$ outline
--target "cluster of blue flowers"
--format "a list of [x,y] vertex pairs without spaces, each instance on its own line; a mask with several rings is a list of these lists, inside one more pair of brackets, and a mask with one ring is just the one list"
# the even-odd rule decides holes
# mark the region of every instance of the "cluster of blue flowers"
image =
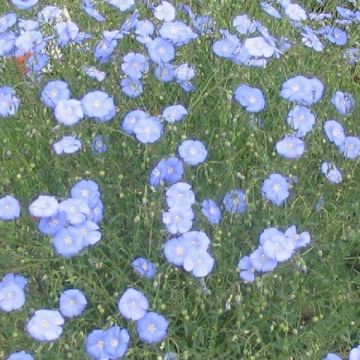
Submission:
[[337,146],[341,154],[347,158],[352,160],[356,160],[360,155],[360,141],[359,137],[355,136],[347,136],[343,127],[340,123],[335,120],[329,120],[324,123],[324,129],[326,134],[329,141]]
[[71,190],[71,197],[60,202],[53,196],[41,195],[36,198],[29,206],[29,211],[30,215],[39,220],[38,227],[43,234],[51,237],[52,243],[57,253],[62,256],[69,257],[76,255],[85,248],[96,244],[101,238],[101,232],[98,224],[102,221],[103,213],[103,205],[101,201],[98,186],[93,180],[81,180],[74,185]]
[[[186,92],[194,91],[195,66],[185,63],[177,63],[176,57],[177,50],[204,35],[214,33],[215,21],[211,16],[195,15],[188,5],[181,4],[176,8],[171,2],[161,1],[154,5],[147,1],[142,1],[153,15],[153,21],[141,18],[133,0],[103,0],[121,12],[133,10],[120,27],[104,31],[92,50],[95,60],[101,65],[116,59],[116,48],[125,37],[136,39],[141,50],[131,51],[123,55],[118,66],[123,74],[119,85],[123,95],[133,99],[141,96],[144,90],[143,82],[152,70],[155,79],[163,83],[175,82]],[[213,269],[215,261],[209,251],[211,241],[204,231],[193,229],[195,217],[193,209],[196,199],[192,186],[183,179],[186,167],[201,165],[209,155],[205,145],[197,139],[185,139],[178,146],[177,155],[161,159],[149,174],[149,185],[155,188],[165,184],[167,209],[162,213],[163,226],[172,237],[163,244],[163,252],[167,261],[200,278],[208,276]],[[51,67],[50,59],[61,59],[63,47],[75,47],[92,38],[91,34],[82,32],[66,10],[53,6],[47,6],[40,11],[35,19],[20,20],[14,12],[0,16],[0,57],[14,58],[24,75],[38,82]],[[40,232],[50,237],[57,254],[70,258],[101,240],[100,224],[103,216],[103,206],[97,184],[91,180],[81,180],[71,188],[70,197],[60,201],[54,196],[40,195],[29,205],[29,214],[37,219]],[[236,35],[225,29],[219,29],[221,37],[212,43],[213,54],[236,64],[254,67],[265,67],[270,59],[277,59],[293,46],[294,39],[273,36],[264,25],[246,14],[235,16],[232,22]],[[277,0],[273,2],[261,1],[261,7],[265,13],[277,20],[287,18],[300,33],[302,44],[319,52],[325,50],[321,37],[334,45],[343,46],[348,42],[345,26],[360,23],[360,12],[337,6],[336,27],[329,22],[335,17],[327,13],[307,13],[303,7],[288,0]],[[275,146],[277,153],[286,159],[298,159],[305,153],[306,145],[304,139],[316,126],[316,116],[311,107],[322,99],[325,87],[319,79],[296,75],[282,84],[279,96],[295,105],[286,116],[286,123],[294,133],[285,135]],[[55,120],[63,126],[72,127],[87,117],[101,124],[112,120],[118,111],[112,96],[101,90],[92,90],[79,99],[72,98],[70,87],[65,81],[54,79],[47,82],[41,92],[40,99],[52,112]],[[298,232],[294,224],[284,231],[274,228],[267,228],[261,233],[258,247],[250,254],[241,258],[238,264],[241,279],[246,282],[254,282],[256,273],[272,272],[280,263],[290,260],[300,249],[310,244],[311,238],[308,232]],[[29,335],[37,341],[54,341],[62,335],[65,319],[81,315],[87,305],[87,299],[79,289],[67,289],[59,297],[59,310],[41,309],[35,311],[25,327]],[[149,301],[142,292],[130,287],[122,294],[117,304],[120,313],[126,320],[134,321],[139,340],[149,344],[161,342],[166,336],[169,323],[164,316],[149,310]],[[188,114],[187,108],[179,103],[164,107],[160,116],[154,116],[141,109],[132,110],[123,117],[120,127],[123,132],[134,137],[141,143],[150,144],[159,140],[164,132],[164,124],[182,121]],[[106,329],[94,329],[87,337],[85,344],[87,354],[94,360],[118,359],[124,356],[129,346],[130,336],[128,330],[114,325]],[[213,225],[219,224],[222,219],[222,208],[232,214],[243,214],[248,208],[246,192],[236,187],[225,194],[220,207],[214,199],[206,199],[201,202],[201,213]],[[20,309],[25,303],[27,280],[21,275],[7,274],[0,283],[0,310],[9,312]],[[360,155],[360,138],[346,135],[343,126],[334,119],[324,122],[324,130],[330,142],[334,143],[346,158],[356,160]],[[292,185],[292,179],[279,173],[272,173],[264,180],[261,190],[263,197],[276,206],[281,206],[289,198]],[[266,109],[266,97],[261,89],[242,83],[234,91],[235,101],[252,116]],[[1,86],[0,91],[0,118],[15,115],[21,101],[10,86]],[[341,116],[349,116],[355,105],[355,99],[351,94],[337,90],[330,100]],[[9,221],[20,217],[20,204],[12,195],[0,198],[0,220]],[[56,154],[72,154],[82,148],[81,140],[72,135],[66,135],[52,146]],[[155,278],[157,266],[149,260],[138,256],[132,263],[134,271],[147,279]],[[342,174],[335,164],[324,161],[320,169],[328,181],[339,184],[342,180]],[[105,17],[96,9],[94,0],[81,0],[83,11],[97,22],[105,22]],[[92,66],[83,66],[81,71],[99,83],[106,78],[106,73]],[[107,152],[108,138],[98,135],[93,138],[92,149],[95,153]],[[360,61],[359,49],[351,48],[344,51],[344,56],[351,65]],[[10,0],[18,9],[27,10],[36,5],[39,0]],[[9,355],[10,360],[32,360],[33,356],[23,351]],[[360,347],[350,350],[349,360],[360,360]],[[308,20],[322,24],[318,29],[311,28]],[[340,360],[336,354],[327,354],[326,360]],[[177,9],[189,21],[181,21]]]
[[[168,321],[161,315],[155,312],[149,311],[149,302],[142,292],[133,288],[128,288],[121,296],[118,302],[118,308],[121,315],[127,320],[136,322],[136,329],[140,340],[147,343],[157,343],[163,340],[167,333]],[[105,330],[96,329],[89,333],[86,340],[86,349],[87,353],[91,358],[96,360],[105,359],[119,359],[126,353],[130,339],[129,332],[125,329],[121,329],[119,326],[115,325]]]
[[252,252],[249,256],[245,256],[241,258],[238,264],[238,268],[240,272],[240,278],[247,282],[253,282],[255,279],[255,272],[264,273],[272,271],[276,268],[278,264],[289,260],[300,249],[308,245],[311,240],[310,234],[307,232],[298,233],[295,225],[291,226],[284,232],[278,229],[273,227],[265,229],[260,235],[258,248]]

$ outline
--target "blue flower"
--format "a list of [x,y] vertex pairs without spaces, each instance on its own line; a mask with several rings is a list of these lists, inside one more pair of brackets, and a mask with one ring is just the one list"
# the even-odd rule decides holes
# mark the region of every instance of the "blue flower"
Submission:
[[249,257],[250,263],[250,264],[256,271],[263,272],[268,272],[272,271],[276,268],[277,264],[276,260],[267,256],[264,252],[263,246],[259,246],[256,250],[251,253]]
[[104,334],[105,338],[104,343],[104,349],[107,358],[108,357],[111,359],[119,359],[125,354],[127,350],[130,337],[128,332],[126,329],[122,329],[116,325],[105,330]]
[[155,264],[151,262],[147,259],[139,257],[134,260],[132,264],[133,269],[139,274],[147,279],[153,279],[156,273],[156,268]]
[[74,226],[79,231],[78,233],[81,238],[82,242],[82,247],[85,247],[90,245],[94,245],[98,242],[99,242],[101,238],[101,234],[99,226],[94,222],[90,220],[87,220],[83,222]]
[[159,5],[155,7],[154,11],[154,15],[158,20],[168,22],[172,21],[175,19],[176,13],[175,7],[170,3],[166,1],[162,1]]
[[70,41],[75,41],[80,31],[79,27],[75,23],[71,21],[66,21],[68,22],[61,22],[57,23],[55,27],[57,32],[58,38],[57,42],[59,46],[63,47],[69,44]]
[[137,121],[134,127],[134,133],[138,141],[145,144],[152,143],[156,142],[162,136],[163,130],[163,126],[161,122],[155,117],[146,117],[141,119]]
[[[349,48],[344,51],[343,54],[344,59],[346,59],[348,64],[350,65],[354,65],[358,63],[360,60],[360,49],[354,48]],[[0,51],[0,56],[1,54],[1,49]]]
[[146,20],[137,20],[135,24],[135,28],[136,40],[142,44],[146,44],[152,40],[151,36],[152,36],[155,30],[154,24],[149,20],[145,19]]
[[171,105],[173,106],[168,106],[163,110],[162,115],[162,119],[170,123],[178,122],[182,120],[188,113],[186,108],[182,105]]
[[250,283],[254,282],[255,278],[255,269],[251,264],[249,256],[245,256],[239,260],[238,266],[237,266],[240,271],[239,275],[241,279],[245,281],[246,282]]
[[163,248],[164,248],[164,254],[168,262],[172,263],[179,266],[182,266],[189,245],[187,241],[186,242],[182,236],[178,237],[169,239],[171,240],[166,241]]
[[143,90],[143,86],[140,80],[135,78],[127,77],[123,78],[120,83],[122,90],[122,92],[127,96],[131,98],[136,98],[140,96],[142,94]]
[[188,164],[195,166],[201,164],[206,159],[207,155],[207,151],[204,144],[201,142],[197,140],[184,140],[180,145],[178,149],[179,154],[182,159]]
[[143,75],[147,73],[149,69],[149,65],[148,60],[145,56],[139,53],[137,53],[131,52],[124,56],[124,61],[121,65],[121,68],[124,73],[131,78],[136,79],[140,79],[144,76]]
[[103,39],[99,41],[96,45],[94,49],[94,55],[96,60],[100,63],[106,63],[110,61],[113,55],[115,49],[117,45],[117,41],[116,40],[112,40],[110,41],[104,38]]
[[15,5],[18,9],[25,10],[29,9],[34,6],[38,3],[38,0],[11,0],[14,6]]
[[275,52],[276,48],[276,47],[269,43],[263,36],[258,36],[260,37],[255,37],[246,39],[244,43],[244,46],[246,50],[251,56],[256,57],[260,57],[269,58],[273,56]]
[[16,50],[15,54],[16,56],[20,56],[25,54],[31,51],[36,53],[41,51],[45,48],[46,44],[43,38],[43,36],[41,32],[37,31],[24,31],[16,38],[15,45],[17,49]]
[[282,17],[278,10],[275,8],[270,4],[264,1],[263,0],[260,4],[263,11],[267,13],[269,15],[277,19],[282,19]]
[[247,203],[245,194],[242,190],[238,189],[233,189],[225,194],[223,201],[225,208],[228,212],[236,214],[237,213],[239,214],[244,212],[247,208]]
[[355,104],[355,101],[352,95],[348,93],[340,91],[336,91],[333,95],[331,99],[331,103],[335,106],[337,110],[341,115],[346,116],[351,112]]
[[51,217],[57,214],[59,207],[58,201],[57,201],[55,197],[51,196],[43,195],[39,195],[29,206],[29,211],[30,215],[37,218],[46,217]]
[[97,183],[92,180],[80,180],[79,182],[75,183],[71,189],[70,193],[73,198],[81,199],[87,202],[87,203],[91,208],[95,206],[97,203],[100,197],[99,187],[98,187]]
[[63,99],[65,100],[60,100],[57,104],[55,108],[54,114],[57,121],[62,124],[67,126],[71,126],[77,123],[83,119],[84,115],[82,107],[81,102],[75,99]]
[[72,224],[74,225],[79,224],[86,220],[87,216],[90,212],[90,209],[86,199],[82,198],[68,198],[70,199],[63,200],[59,205],[59,211],[61,211],[65,212],[67,216],[67,220]]
[[311,238],[309,233],[307,232],[303,232],[299,234],[297,233],[296,226],[294,225],[292,226],[291,226],[285,231],[284,235],[287,237],[294,247],[295,250],[299,249],[306,246],[311,242]]
[[190,208],[195,202],[195,195],[191,188],[191,185],[183,182],[179,182],[169,187],[169,188],[166,192],[166,201],[169,208],[174,207],[186,207]]
[[164,183],[173,184],[181,180],[184,170],[182,161],[176,157],[171,157],[161,160],[154,168],[150,174],[149,181],[150,185],[155,187],[160,185]]
[[121,127],[124,132],[130,135],[134,134],[134,128],[137,122],[142,119],[146,119],[149,118],[149,114],[141,110],[134,110],[129,112],[125,115]]
[[149,53],[149,55],[152,61],[158,64],[167,63],[174,59],[175,55],[175,49],[173,44],[169,41],[160,37],[158,37],[146,43],[147,48]]
[[65,257],[71,257],[77,255],[83,248],[83,243],[81,235],[78,229],[72,226],[68,226],[70,227],[65,227],[59,230],[52,238],[52,243],[56,251],[56,253]]
[[335,165],[327,162],[323,162],[321,166],[321,171],[329,181],[329,182],[337,184],[342,182],[342,175]]
[[259,89],[251,87],[247,85],[241,85],[236,88],[234,95],[235,95],[235,99],[240,105],[244,107],[246,111],[254,113],[258,112],[264,109],[265,105],[265,99],[263,93]]
[[64,323],[64,320],[60,313],[61,312],[45,309],[35,311],[35,313],[29,321],[26,326],[28,333],[29,331],[30,336],[39,341],[51,341],[55,340],[61,336],[63,330],[62,327]]
[[164,63],[157,66],[156,65],[155,71],[155,75],[156,79],[164,83],[167,83],[173,81],[175,77],[175,69],[174,65],[168,63]]
[[232,25],[236,28],[237,32],[243,35],[248,34],[254,33],[256,31],[256,27],[253,22],[249,17],[249,16],[245,14],[243,15],[239,15],[234,18],[232,22]]
[[94,2],[93,0],[82,0],[82,7],[83,9],[86,13],[97,21],[100,22],[104,21],[105,19],[103,15],[101,15],[99,11],[95,9]]
[[340,145],[340,151],[346,158],[354,160],[358,158],[360,155],[360,140],[358,137],[352,136],[346,136],[343,144]]
[[6,117],[12,115],[13,115],[17,112],[20,102],[19,98],[15,96],[15,93],[13,89],[7,86],[2,86],[4,87],[0,87],[0,117]]
[[290,3],[289,4],[285,6],[285,13],[288,17],[290,20],[297,21],[302,21],[307,19],[307,15],[305,10],[298,4],[294,4]]
[[313,49],[318,52],[322,52],[324,48],[324,46],[321,42],[320,40],[311,28],[307,26],[303,26],[303,32],[301,33],[302,37],[302,43],[306,46]]
[[0,33],[2,33],[6,31],[15,24],[16,24],[17,20],[17,17],[15,13],[9,13],[2,15],[0,18]]
[[212,256],[204,249],[200,249],[196,250],[192,249],[192,251],[187,251],[183,262],[183,266],[185,270],[192,273],[196,277],[205,277],[210,273],[214,266],[214,260]]
[[297,130],[296,135],[300,137],[305,135],[313,129],[315,122],[315,116],[308,107],[302,106],[297,105],[290,111],[287,118],[287,124],[295,130]]
[[347,40],[347,35],[346,31],[342,30],[338,28],[334,27],[335,28],[331,28],[325,33],[325,37],[333,44],[341,46],[346,44]]
[[81,101],[83,108],[85,116],[92,118],[101,122],[106,122],[111,120],[115,115],[116,111],[113,99],[110,95],[102,91],[92,91],[85,95]]
[[62,11],[59,7],[55,6],[46,6],[38,13],[38,17],[37,17],[40,22],[52,23],[53,21],[57,19],[62,15]]
[[57,155],[59,155],[63,153],[67,154],[71,154],[81,149],[82,146],[80,140],[73,136],[64,136],[61,140],[57,142],[52,145],[54,150]]
[[280,234],[274,234],[265,240],[263,246],[264,254],[269,258],[278,262],[283,262],[290,259],[294,253],[295,247],[292,241],[282,233]]
[[176,46],[180,46],[184,45],[197,38],[199,36],[194,32],[193,32],[191,28],[184,23],[180,21],[173,21],[171,22],[167,22],[162,25],[159,30],[159,33],[162,38],[169,40]]
[[149,303],[143,293],[139,291],[132,288],[128,288],[123,294],[120,298],[118,304],[118,308],[120,312],[126,319],[135,321],[139,320],[144,317],[149,307]]
[[104,348],[105,347],[106,333],[105,331],[95,329],[97,330],[94,330],[87,336],[85,345],[87,353],[91,358],[97,360],[104,359],[108,359],[109,357]]
[[240,45],[240,41],[234,36],[230,37],[226,37],[215,42],[214,43],[212,47],[212,51],[218,56],[221,58],[231,58],[235,51]]
[[289,182],[285,177],[280,174],[274,173],[269,176],[263,183],[262,190],[263,196],[274,204],[278,206],[282,205],[284,201],[290,196],[289,189]]
[[40,231],[44,234],[49,236],[53,236],[61,229],[66,226],[67,222],[67,217],[65,212],[58,212],[58,213],[50,217],[42,217],[39,222],[38,227]]
[[106,73],[97,69],[94,67],[84,66],[83,69],[84,73],[88,75],[90,77],[100,82],[104,80],[106,76]]
[[148,312],[136,323],[136,327],[140,340],[147,343],[155,343],[159,342],[163,340],[167,333],[168,322],[163,316],[158,314],[154,312]]
[[4,285],[0,282],[0,310],[7,312],[9,312],[20,309],[24,304],[25,302],[25,294],[23,290],[18,286],[14,283]]
[[311,105],[313,102],[313,93],[312,84],[310,80],[303,76],[299,75],[289,79],[283,83],[282,88],[280,93],[281,97],[289,101],[293,102],[297,102],[301,104],[307,105]]
[[211,224],[218,224],[221,220],[222,217],[220,208],[219,207],[215,201],[211,199],[206,199],[201,203],[202,208],[201,210],[203,214]]
[[324,129],[329,141],[334,143],[338,146],[340,146],[344,143],[346,135],[344,130],[341,124],[334,120],[329,120],[324,123]]
[[60,311],[63,316],[70,318],[78,316],[83,312],[87,304],[87,301],[84,295],[80,290],[76,289],[70,289],[63,292],[60,297],[59,301],[59,305]]
[[184,243],[188,251],[193,254],[198,251],[202,250],[207,251],[209,247],[210,243],[210,239],[208,237],[204,232],[200,231],[191,231],[184,233],[182,236]]
[[26,351],[22,351],[20,352],[13,353],[6,359],[9,360],[34,360],[33,356],[31,354],[24,352]]
[[189,81],[193,79],[195,75],[195,68],[186,63],[179,65],[175,68],[175,74],[176,80],[180,85],[182,82],[186,82]]
[[15,44],[15,36],[13,33],[9,32],[3,32],[5,33],[0,33],[0,56],[2,56],[3,57],[12,55]]
[[296,159],[302,156],[305,151],[305,144],[302,140],[297,137],[293,136],[285,135],[285,136],[282,140],[278,141],[276,145],[276,149],[277,153],[287,159]]
[[49,107],[53,109],[55,109],[56,106],[60,100],[65,100],[70,99],[71,94],[69,89],[68,84],[63,81],[58,80],[54,80],[47,83],[47,84],[44,88],[41,93],[41,99],[44,104]]
[[106,136],[100,135],[98,135],[93,138],[91,146],[92,151],[97,154],[101,154],[107,152],[108,148],[108,139]]
[[11,196],[8,195],[0,199],[0,220],[13,220],[19,217],[20,215],[20,205],[18,201],[18,200]]
[[193,221],[194,215],[193,211],[189,208],[178,207],[174,207],[165,212],[164,212],[162,216],[162,220],[168,231],[173,234],[180,233],[184,233],[190,230]]
[[25,303],[26,298],[25,297],[25,287],[27,283],[26,279],[23,276],[10,273],[6,275],[0,283],[0,310],[7,312],[9,312],[20,309]]

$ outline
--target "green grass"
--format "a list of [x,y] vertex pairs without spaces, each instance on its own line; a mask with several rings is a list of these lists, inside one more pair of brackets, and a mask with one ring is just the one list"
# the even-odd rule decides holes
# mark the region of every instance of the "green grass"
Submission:
[[[130,50],[142,49],[133,39],[120,42],[114,62],[99,67],[109,74],[101,85],[81,74],[83,64],[96,65],[92,53],[73,47],[64,50],[62,61],[53,62],[52,74],[46,74],[39,85],[25,78],[10,59],[1,61],[4,66],[0,76],[0,85],[13,86],[22,102],[17,116],[0,120],[0,196],[11,193],[22,203],[22,216],[18,221],[0,224],[0,277],[11,271],[22,274],[29,279],[27,302],[22,309],[10,314],[0,313],[0,360],[12,351],[29,350],[39,360],[62,359],[85,359],[84,342],[86,335],[95,328],[105,328],[115,323],[130,330],[132,340],[126,359],[160,359],[167,350],[178,353],[180,359],[236,360],[241,359],[321,359],[327,352],[334,351],[346,357],[349,350],[360,343],[360,261],[359,238],[360,167],[358,161],[345,160],[325,138],[321,127],[324,121],[333,117],[341,120],[350,134],[360,135],[360,86],[353,79],[360,74],[359,66],[351,67],[341,58],[342,48],[327,45],[324,53],[320,54],[303,47],[297,34],[287,21],[275,22],[261,12],[257,1],[211,0],[204,2],[187,1],[197,10],[213,14],[220,28],[230,26],[233,15],[246,12],[263,22],[275,36],[285,35],[296,40],[296,45],[280,59],[271,61],[265,69],[250,69],[216,58],[211,52],[212,37],[205,37],[179,50],[176,63],[188,62],[197,66],[196,91],[193,95],[184,94],[176,84],[160,85],[150,73],[144,80],[144,95],[135,100],[124,98],[119,88],[120,58]],[[196,228],[204,230],[212,240],[211,252],[216,260],[216,268],[205,281],[212,295],[204,295],[200,282],[166,263],[160,248],[168,236],[161,224],[161,211],[164,206],[163,189],[153,191],[147,184],[147,177],[154,164],[164,157],[175,153],[181,138],[196,138],[208,145],[209,157],[205,164],[187,170],[185,179],[193,184],[198,201],[211,196],[220,201],[226,191],[238,186],[246,191],[250,209],[242,216],[225,216],[220,226],[210,226],[198,212]],[[38,193],[48,193],[64,199],[73,184],[82,177],[98,181],[105,206],[105,216],[102,226],[103,240],[97,245],[71,260],[56,256],[48,238],[41,235],[27,213],[27,206]],[[297,74],[315,76],[324,82],[326,90],[323,100],[313,108],[317,116],[316,130],[307,137],[307,152],[299,161],[287,161],[274,154],[274,145],[287,131],[284,120],[292,105],[279,98],[279,90],[284,80]],[[99,88],[115,96],[119,112],[111,123],[101,125],[87,120],[70,130],[56,129],[52,115],[39,100],[39,93],[47,80],[61,78],[68,82],[74,97],[81,97],[89,90]],[[293,224],[312,233],[312,245],[273,272],[259,277],[253,285],[240,283],[236,267],[239,258],[256,248],[260,232],[267,226],[286,228]],[[58,295],[69,286],[82,289],[90,302],[83,316],[66,322],[62,337],[53,344],[41,344],[34,341],[23,330],[32,311],[41,308],[58,308]],[[115,307],[119,297],[129,285],[144,292],[150,300],[152,309],[165,315],[169,321],[169,333],[163,344],[150,346],[138,342],[134,326],[122,318]],[[120,131],[119,125],[125,113],[136,108],[146,109],[151,113],[160,113],[163,106],[178,102],[186,104],[190,113],[185,121],[167,129],[161,141],[151,146],[141,145]],[[249,125],[249,115],[230,99],[234,88],[241,83],[248,83],[264,90],[268,103],[267,109],[258,116],[264,121],[264,128]],[[278,208],[263,202],[260,190],[262,182],[272,171],[299,176],[285,207]],[[100,36],[100,31],[115,28],[127,15],[117,14],[104,4],[100,6],[108,18],[105,24],[97,24],[81,12],[78,1],[56,0],[52,4],[67,5],[70,14],[83,31],[94,33],[93,45]],[[72,156],[54,156],[50,145],[55,139],[72,132],[79,134],[85,149]],[[357,107],[350,117],[341,119],[330,104],[330,96],[338,89],[350,92],[357,98]],[[156,281],[143,280],[132,271],[130,264],[136,256],[148,257],[159,265]],[[343,170],[344,180],[338,187],[327,183],[318,170],[323,160],[332,160]],[[109,135],[109,152],[94,157],[89,147],[94,134]],[[349,46],[359,46],[360,32],[354,26],[349,29]],[[326,1],[325,10],[333,13],[339,1]],[[321,213],[314,210],[321,194],[325,198]],[[316,9],[315,1],[302,1],[307,10]],[[12,8],[1,3],[0,14]],[[36,11],[20,14],[27,18]]]

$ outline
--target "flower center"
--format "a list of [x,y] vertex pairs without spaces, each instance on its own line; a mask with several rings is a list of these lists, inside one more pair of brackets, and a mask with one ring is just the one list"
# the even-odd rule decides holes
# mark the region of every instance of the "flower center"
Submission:
[[157,329],[155,324],[150,324],[148,327],[148,331],[152,333],[154,333]]
[[176,254],[178,255],[182,255],[184,252],[184,248],[183,248],[179,246],[179,247],[176,248]]
[[101,107],[101,101],[99,100],[95,100],[93,104],[94,108],[96,108],[97,109]]
[[49,322],[47,320],[43,320],[41,324],[41,327],[45,329],[49,328]]
[[277,183],[273,185],[273,190],[277,193],[279,193],[281,189],[281,186]]
[[101,340],[97,342],[97,347],[101,349],[104,347],[104,341]]
[[297,92],[301,89],[300,88],[299,84],[296,83],[292,85],[291,88],[293,92]]
[[250,96],[249,98],[249,102],[252,104],[256,103],[256,97],[254,96]]
[[70,245],[74,242],[73,241],[71,237],[66,237],[64,241],[64,242],[66,245]]

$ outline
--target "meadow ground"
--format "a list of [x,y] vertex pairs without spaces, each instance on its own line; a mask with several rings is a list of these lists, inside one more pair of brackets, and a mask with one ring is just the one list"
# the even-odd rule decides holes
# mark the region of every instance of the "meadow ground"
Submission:
[[[130,51],[143,51],[141,45],[129,38],[119,42],[114,59],[106,64],[97,64],[92,53],[81,45],[63,48],[61,60],[51,60],[52,68],[38,83],[27,78],[12,58],[1,58],[0,84],[13,87],[22,102],[15,116],[0,119],[0,195],[13,194],[22,204],[22,216],[15,221],[0,222],[0,277],[13,271],[28,278],[27,303],[18,311],[0,314],[0,360],[13,351],[28,350],[39,360],[60,359],[86,359],[84,340],[91,330],[116,324],[128,328],[131,335],[127,359],[161,359],[166,352],[178,353],[180,359],[236,360],[241,359],[320,359],[330,352],[336,352],[345,358],[351,348],[360,344],[360,260],[359,233],[360,173],[359,160],[346,160],[326,138],[322,124],[329,119],[339,119],[351,135],[360,136],[360,67],[347,64],[342,55],[344,48],[360,46],[359,24],[348,27],[349,40],[345,47],[327,44],[322,54],[303,46],[297,30],[285,19],[277,22],[261,11],[258,1],[188,1],[196,13],[209,14],[216,18],[217,28],[230,28],[234,15],[246,13],[262,22],[274,36],[284,35],[294,40],[294,46],[278,59],[271,59],[266,68],[251,68],[231,63],[214,55],[210,47],[220,34],[203,36],[178,50],[175,62],[196,65],[195,92],[186,94],[177,84],[162,84],[150,73],[144,77],[144,93],[134,100],[121,94],[119,80],[123,75],[119,67],[122,57]],[[234,188],[245,189],[249,208],[240,216],[224,212],[220,225],[212,225],[201,215],[199,201],[195,206],[196,228],[205,231],[211,240],[211,252],[216,265],[204,282],[210,293],[204,293],[204,284],[194,277],[166,262],[162,252],[162,245],[169,237],[161,222],[161,214],[164,208],[164,188],[151,188],[148,184],[149,173],[160,159],[176,153],[178,145],[183,138],[196,138],[205,143],[209,153],[206,162],[196,167],[187,167],[184,179],[192,184],[198,201],[212,197],[220,203],[226,192]],[[65,198],[75,181],[87,178],[98,182],[104,206],[101,242],[70,259],[56,255],[48,237],[42,235],[27,211],[28,204],[40,193]],[[289,161],[275,154],[275,143],[289,132],[284,120],[292,105],[280,98],[279,93],[284,80],[299,74],[320,79],[325,85],[324,97],[313,108],[317,119],[314,131],[306,136],[306,153],[299,160]],[[69,84],[74,97],[80,98],[90,90],[101,89],[113,95],[118,111],[114,120],[103,124],[86,120],[69,129],[57,125],[50,110],[43,106],[39,94],[49,79],[63,79]],[[272,272],[258,276],[253,284],[241,283],[237,269],[238,260],[257,248],[259,235],[264,228],[272,226],[284,229],[293,224],[311,233],[312,243]],[[89,302],[85,312],[78,318],[67,321],[60,339],[52,343],[39,343],[30,338],[24,330],[27,320],[34,310],[41,308],[57,309],[59,293],[70,287],[82,289]],[[147,294],[152,308],[165,316],[169,322],[168,335],[161,344],[147,345],[138,340],[133,323],[126,321],[119,313],[116,302],[129,285]],[[152,114],[160,114],[164,106],[182,102],[190,113],[183,121],[167,127],[164,136],[154,144],[141,144],[121,130],[120,123],[127,112],[136,108],[145,109]],[[82,30],[94,34],[87,44],[90,49],[100,38],[103,30],[117,28],[128,15],[99,2],[98,8],[107,17],[105,22],[97,23],[83,12],[79,1],[53,0],[50,5],[66,6],[72,19]],[[265,178],[275,171],[297,178],[287,202],[279,208],[263,200],[260,188]],[[263,89],[268,107],[256,116],[260,121],[255,122],[233,99],[233,91],[242,82]],[[75,134],[83,141],[83,149],[76,154],[56,156],[50,145],[64,134]],[[336,89],[352,93],[358,103],[351,115],[341,118],[329,101]],[[143,279],[133,271],[130,263],[140,255],[157,264],[158,272],[154,280]],[[333,161],[343,172],[343,182],[338,185],[330,184],[320,172],[322,161]],[[108,137],[109,149],[103,155],[91,152],[92,138],[100,134]],[[107,72],[107,78],[100,84],[83,74],[82,67],[87,64]],[[19,12],[21,18],[32,18],[47,2],[41,0],[34,10]],[[335,7],[346,2],[330,0],[320,9],[335,14]],[[320,10],[315,1],[301,1],[307,12]],[[14,9],[10,4],[0,2],[0,14]],[[142,17],[150,13],[140,6]]]

